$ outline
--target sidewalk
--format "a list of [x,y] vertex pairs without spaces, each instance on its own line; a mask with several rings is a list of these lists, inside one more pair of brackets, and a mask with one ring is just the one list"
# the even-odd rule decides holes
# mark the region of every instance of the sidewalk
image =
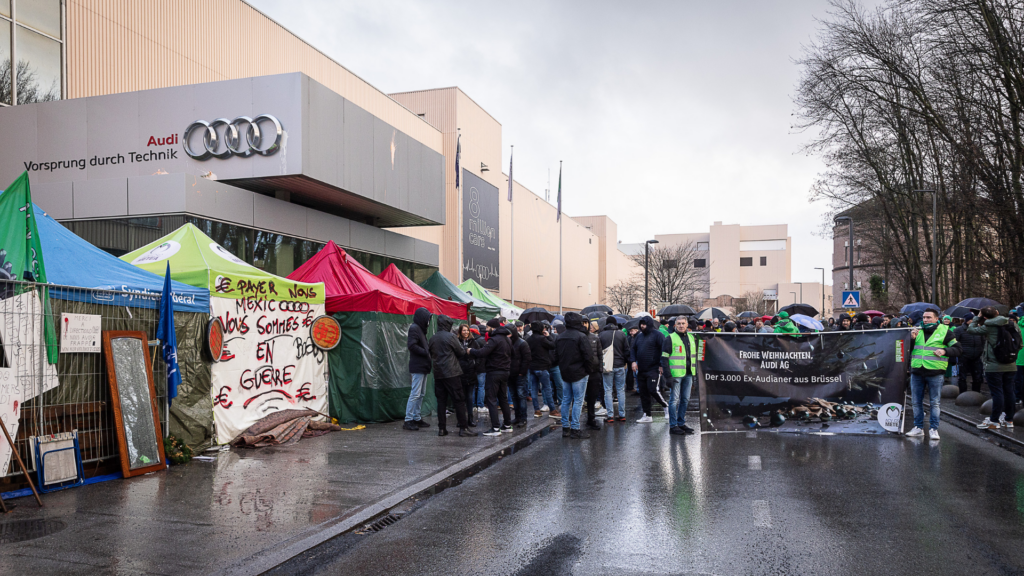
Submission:
[[401,422],[369,425],[364,430],[335,432],[318,438],[305,439],[292,446],[219,452],[213,462],[196,461],[146,476],[112,481],[43,495],[44,508],[39,509],[31,497],[14,499],[15,510],[0,518],[0,538],[15,527],[10,523],[27,520],[59,520],[66,528],[42,537],[0,546],[0,574],[225,574],[254,574],[264,571],[329,538],[358,527],[412,496],[455,482],[486,467],[494,460],[541,437],[555,420],[530,417],[528,427],[497,437],[438,437],[436,426],[415,432],[403,431]]
[[[941,399],[940,406],[943,416],[955,419],[961,426],[975,427],[982,422],[985,416],[980,413],[980,407],[957,406],[954,399]],[[1012,430],[1001,428],[997,430],[978,429],[978,432],[983,432],[1015,444],[1024,448],[1024,426],[1016,427]],[[986,400],[990,398],[985,391]]]

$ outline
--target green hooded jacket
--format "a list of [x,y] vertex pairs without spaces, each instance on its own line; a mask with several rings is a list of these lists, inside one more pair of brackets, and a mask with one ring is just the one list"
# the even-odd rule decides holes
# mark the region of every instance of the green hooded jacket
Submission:
[[[1024,347],[1018,353],[1017,361],[1016,362],[1017,366],[1024,366]],[[1024,317],[1018,320],[1018,326],[1022,334],[1024,334]]]
[[796,324],[791,320],[786,312],[781,312],[779,315],[779,320],[774,329],[774,333],[789,334],[799,334],[800,332]]

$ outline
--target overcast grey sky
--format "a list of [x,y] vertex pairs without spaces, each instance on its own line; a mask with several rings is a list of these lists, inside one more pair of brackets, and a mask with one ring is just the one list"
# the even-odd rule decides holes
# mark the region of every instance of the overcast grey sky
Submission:
[[826,16],[826,0],[745,1],[599,2],[570,1],[518,2],[250,0],[252,4],[385,93],[458,85],[503,125],[503,170],[507,172],[510,145],[515,144],[515,179],[543,197],[550,167],[554,199],[559,159],[564,161],[563,206],[569,215],[607,214],[617,222],[622,242],[639,242],[656,234],[704,231],[714,220],[745,225],[787,223],[793,242],[793,281],[820,281],[819,265],[831,270],[831,242],[816,235],[827,207],[807,200],[814,177],[823,167],[820,161],[799,152],[807,137],[792,130],[792,97],[800,73],[793,61],[815,33],[815,19]]

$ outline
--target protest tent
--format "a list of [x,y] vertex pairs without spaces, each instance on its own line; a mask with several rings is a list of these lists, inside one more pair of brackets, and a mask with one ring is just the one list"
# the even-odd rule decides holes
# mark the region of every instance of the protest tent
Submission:
[[478,319],[484,322],[500,315],[499,307],[483,301],[462,290],[439,272],[437,271],[420,285],[424,289],[437,296],[451,301],[467,303],[471,304],[471,313],[476,315]]
[[440,312],[456,320],[469,320],[469,307],[466,302],[458,300],[454,301],[448,300],[433,294],[415,283],[404,274],[392,263],[383,271],[377,277],[391,284],[418,295],[424,298],[437,301],[439,310],[449,309],[451,304],[455,304],[460,313],[454,316],[444,312]]
[[[326,288],[327,310],[341,325],[342,335],[340,344],[329,352],[330,362],[329,395],[331,416],[341,422],[385,422],[404,418],[406,404],[411,390],[411,379],[408,369],[407,333],[416,309],[422,307],[432,311],[429,333],[436,329],[436,314],[453,312],[457,317],[466,318],[466,306],[433,298],[426,298],[398,287],[374,275],[334,243],[330,241],[324,248],[292,273],[289,279],[323,282]],[[432,378],[428,377],[422,412],[427,415],[436,408]]]
[[120,258],[145,270],[162,274],[169,261],[173,279],[209,291],[211,313],[220,319],[225,328],[225,349],[219,361],[213,364],[211,388],[206,391],[212,403],[218,443],[224,445],[268,413],[284,409],[307,408],[327,414],[327,355],[313,345],[309,332],[313,320],[325,313],[325,289],[323,283],[304,283],[273,275],[248,264],[214,241],[193,224],[186,224],[173,232]]
[[491,293],[491,292],[472,279],[468,279],[457,287],[476,298],[488,303],[499,308],[503,317],[510,319],[517,319],[523,311],[522,309],[514,306]]

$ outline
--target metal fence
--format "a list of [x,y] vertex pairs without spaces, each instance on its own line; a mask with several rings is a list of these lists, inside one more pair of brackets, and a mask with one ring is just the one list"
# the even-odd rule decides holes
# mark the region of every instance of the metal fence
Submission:
[[[118,458],[119,452],[104,355],[101,351],[97,353],[58,353],[56,366],[48,363],[43,323],[49,322],[60,346],[63,314],[84,314],[100,316],[101,330],[143,331],[147,336],[163,434],[167,433],[166,369],[155,338],[159,317],[159,307],[143,308],[112,304],[123,302],[140,303],[140,294],[17,282],[1,282],[0,287],[0,367],[9,368],[16,385],[0,389],[0,402],[17,400],[20,392],[20,417],[15,444],[27,467],[34,471],[35,463],[30,456],[29,437],[77,430],[82,457],[88,476],[91,464]],[[21,482],[21,473],[12,459],[2,483]],[[150,305],[158,304],[160,297],[144,296]],[[12,423],[4,420],[10,430]]]

